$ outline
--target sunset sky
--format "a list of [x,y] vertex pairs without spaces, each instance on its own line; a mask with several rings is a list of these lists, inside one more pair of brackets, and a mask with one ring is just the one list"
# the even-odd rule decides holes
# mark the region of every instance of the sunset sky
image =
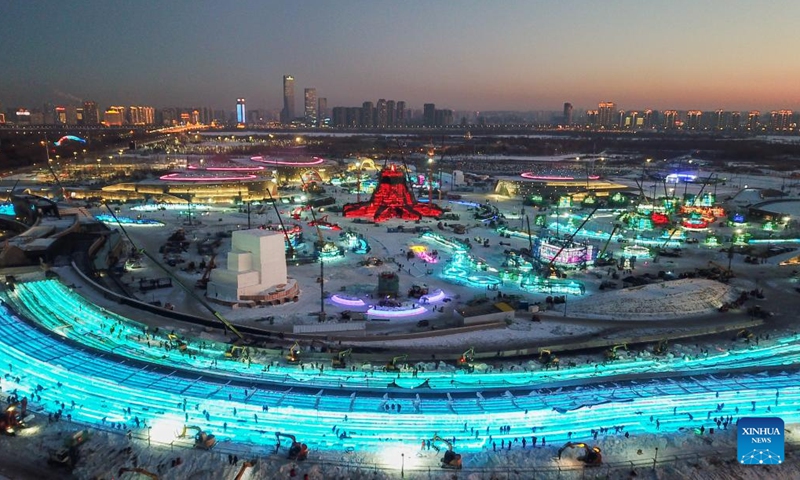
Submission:
[[55,1],[5,0],[0,11],[0,105],[39,107],[44,100],[59,103],[91,99],[103,104],[140,104],[157,106],[201,105],[233,110],[236,97],[246,97],[249,108],[281,108],[282,74],[295,75],[297,105],[302,105],[302,88],[316,87],[320,97],[327,97],[329,107],[386,99],[405,100],[410,108],[420,108],[426,101],[457,110],[559,110],[567,100],[578,108],[596,107],[598,101],[613,100],[620,108],[764,110],[779,108],[800,109],[800,29],[800,2],[795,0],[743,1],[732,0],[614,1],[380,1],[224,1],[215,0]]

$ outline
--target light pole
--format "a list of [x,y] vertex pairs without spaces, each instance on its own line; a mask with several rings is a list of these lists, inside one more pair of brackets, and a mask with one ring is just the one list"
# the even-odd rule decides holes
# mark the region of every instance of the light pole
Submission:
[[427,161],[428,165],[428,200],[429,204],[432,203],[432,187],[433,187],[432,183],[433,179],[432,180],[433,164],[434,160],[431,156]]
[[401,453],[401,478],[404,478],[404,453]]
[[356,163],[357,169],[357,203],[361,203],[360,202],[361,177],[362,169],[361,163],[360,161]]

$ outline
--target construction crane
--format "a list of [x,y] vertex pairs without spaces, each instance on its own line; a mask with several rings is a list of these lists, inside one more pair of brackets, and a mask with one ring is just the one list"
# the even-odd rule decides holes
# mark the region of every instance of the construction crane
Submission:
[[295,341],[291,348],[290,346],[289,352],[286,359],[289,364],[300,364],[300,358],[301,348],[298,341]]
[[437,440],[447,445],[447,449],[441,459],[441,468],[458,469],[462,469],[462,456],[454,451],[451,442],[435,434],[431,440],[431,443],[434,447]]
[[[325,243],[321,230],[317,221],[316,214],[313,207],[309,204],[309,210],[312,216],[312,220],[317,233],[318,239],[317,248],[320,253],[319,259],[320,267],[319,283],[320,285],[320,308],[319,317],[320,321],[324,321],[326,317],[325,308],[324,279],[324,262],[321,254]],[[305,187],[306,183],[301,174],[300,178],[303,185]]]
[[623,226],[620,224],[615,224],[608,238],[599,252],[596,259],[604,258],[603,257],[611,241],[616,233]]
[[601,450],[598,446],[591,447],[587,444],[582,442],[578,443],[568,442],[558,450],[558,458],[561,459],[562,453],[569,448],[583,448],[585,452],[584,455],[577,457],[578,460],[583,462],[588,466],[598,466],[602,464],[602,455]]
[[399,367],[397,366],[397,362],[403,360],[407,359],[408,355],[405,354],[393,357],[391,361],[387,363],[385,367],[385,371],[390,372],[392,372],[399,371]]
[[275,433],[277,439],[276,452],[277,453],[281,445],[281,438],[287,438],[291,440],[291,443],[288,449],[287,457],[289,460],[302,461],[306,460],[308,456],[309,450],[306,444],[298,442],[294,435],[278,432]]
[[598,203],[594,208],[573,233],[569,234],[557,252],[552,258],[549,262],[546,269],[546,274],[550,275],[551,273],[556,271],[554,264],[557,259],[563,251],[567,246],[567,245],[571,245],[575,237],[585,225],[592,216],[597,212],[600,207]]
[[122,232],[130,242],[133,248],[144,255],[176,282],[179,287],[183,289],[186,293],[204,307],[230,331],[236,335],[240,339],[244,339],[243,335],[237,330],[233,324],[223,317],[221,313],[211,307],[204,299],[199,296],[190,288],[185,285],[173,272],[168,269],[152,255],[144,249],[137,248],[135,243],[129,235],[111,207],[106,203],[105,205],[111,215],[117,223]]
[[[700,199],[705,188],[710,182],[713,177],[718,174],[712,172],[704,181],[699,192],[694,198],[690,206],[694,206],[696,202]],[[670,234],[663,244],[661,248],[666,248],[672,238],[674,234],[678,229],[677,228],[672,230]]]
[[352,348],[338,352],[336,356],[332,358],[332,368],[346,368],[346,357],[350,356],[352,352]]
[[622,344],[620,345],[616,345],[605,351],[605,358],[608,360],[614,360],[618,359],[617,349],[622,348],[627,351],[627,346],[626,344]]
[[216,254],[213,254],[207,264],[202,276],[196,283],[195,287],[205,290],[208,288],[208,284],[210,280],[210,276],[211,272],[216,266],[215,262]]

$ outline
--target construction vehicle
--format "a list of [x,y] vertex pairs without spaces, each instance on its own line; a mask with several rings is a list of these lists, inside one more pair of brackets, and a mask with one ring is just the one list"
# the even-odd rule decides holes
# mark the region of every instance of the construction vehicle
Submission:
[[668,345],[668,341],[664,339],[665,340],[660,340],[656,346],[654,348],[654,353],[657,355],[664,355],[667,353]]
[[332,368],[346,368],[347,364],[346,363],[346,359],[352,352],[352,348],[341,351],[339,351],[336,356],[332,358]]
[[387,363],[385,367],[385,371],[390,372],[395,372],[400,371],[400,369],[397,365],[397,361],[404,360],[409,356],[404,354],[405,355],[401,355],[393,357],[391,361]]
[[454,451],[451,442],[435,434],[431,440],[431,443],[434,447],[437,440],[446,444],[448,448],[441,460],[441,468],[458,469],[462,469],[462,456]]
[[177,349],[182,352],[185,352],[188,348],[188,344],[177,335],[175,334],[168,334],[168,338],[170,347]]
[[614,237],[617,232],[622,226],[621,224],[615,224],[608,238],[601,249],[597,256],[594,264],[596,267],[600,267],[616,265],[616,261],[610,256],[606,256],[606,251],[611,241]]
[[248,352],[246,347],[238,345],[231,345],[226,349],[225,353],[225,357],[229,358],[233,358],[237,359],[243,357],[249,357]]
[[754,335],[750,330],[746,329],[740,329],[742,330],[738,331],[734,340],[737,340],[742,339],[746,341],[749,341],[754,338]]
[[425,295],[428,295],[429,291],[428,287],[424,285],[423,286],[417,285],[413,285],[408,291],[408,298],[420,298]]
[[234,479],[235,480],[241,480],[243,477],[247,469],[255,466],[256,462],[256,460],[254,460],[244,461],[239,471]]
[[466,351],[459,357],[458,362],[458,366],[463,369],[467,370],[471,372],[474,370],[473,359],[474,361],[474,347],[472,347]]
[[608,349],[604,352],[605,358],[610,361],[617,360],[619,357],[617,351],[620,347],[627,351],[627,344],[622,344],[620,345],[616,345]]
[[25,426],[27,411],[27,398],[24,398],[20,401],[10,403],[0,417],[0,431],[8,435],[16,435],[16,431],[20,428],[24,428]]
[[58,450],[49,452],[48,464],[67,468],[71,470],[76,466],[80,458],[79,447],[85,443],[89,439],[90,435],[88,430],[81,430],[72,435],[65,440],[63,447]]
[[598,466],[602,464],[602,456],[601,449],[595,446],[591,448],[588,444],[581,442],[574,443],[572,442],[568,442],[558,450],[558,458],[561,459],[562,453],[569,448],[582,448],[585,450],[585,454],[577,457],[578,460],[583,462],[588,466]]
[[717,268],[721,273],[719,279],[723,284],[735,276],[732,270],[717,263],[713,261],[709,261],[708,264],[709,266]]
[[545,367],[558,366],[560,361],[560,359],[548,349],[541,349],[539,357],[539,361],[545,365]]
[[127,472],[136,473],[145,476],[154,480],[159,480],[159,476],[149,471],[142,468],[130,468],[124,467],[119,469],[118,473],[118,477],[122,478],[122,475]]
[[197,432],[194,438],[194,447],[199,449],[210,450],[216,445],[217,441],[214,435],[207,432],[196,426],[188,426],[184,425],[182,431],[178,436],[178,438],[186,438],[189,430],[193,430]]
[[298,342],[296,340],[295,343],[290,347],[288,355],[286,357],[286,361],[290,364],[295,365],[300,363],[300,358],[301,348]]
[[207,289],[210,278],[211,272],[216,266],[215,259],[217,254],[213,254],[210,258],[210,260],[206,263],[206,267],[200,279],[197,280],[195,287],[203,290]]
[[277,432],[275,434],[277,439],[276,452],[277,453],[281,444],[281,437],[291,439],[291,443],[289,447],[287,457],[289,460],[302,461],[306,460],[308,456],[309,450],[306,444],[298,442],[294,435]]

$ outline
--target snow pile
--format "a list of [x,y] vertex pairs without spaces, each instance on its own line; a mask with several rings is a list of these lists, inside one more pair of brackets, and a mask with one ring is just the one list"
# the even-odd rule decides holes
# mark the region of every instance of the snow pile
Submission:
[[570,313],[574,316],[607,316],[615,319],[648,320],[706,314],[718,309],[723,303],[734,300],[736,295],[731,287],[716,281],[703,279],[683,279],[667,282],[623,289],[570,304]]

